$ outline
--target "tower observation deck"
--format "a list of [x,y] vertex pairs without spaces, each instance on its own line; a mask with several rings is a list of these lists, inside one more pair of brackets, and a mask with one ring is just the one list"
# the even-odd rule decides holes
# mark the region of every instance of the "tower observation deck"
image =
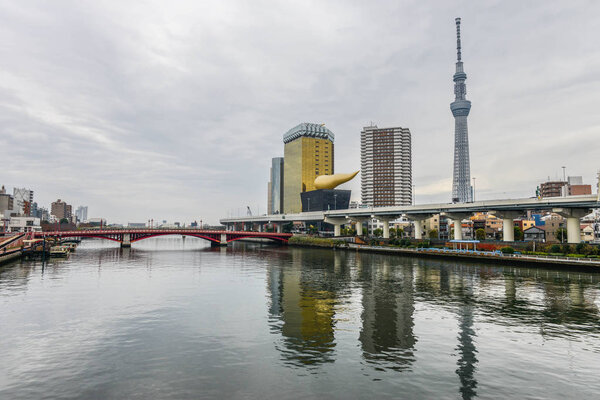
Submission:
[[456,71],[453,77],[454,84],[455,101],[450,104],[450,108],[455,119],[454,165],[453,172],[452,203],[467,202],[472,202],[473,197],[472,188],[470,181],[470,171],[469,148],[467,118],[469,114],[471,106],[471,102],[466,99],[466,86],[465,81],[467,76],[463,68],[463,64],[461,56],[460,18],[456,18],[457,46],[457,54]]

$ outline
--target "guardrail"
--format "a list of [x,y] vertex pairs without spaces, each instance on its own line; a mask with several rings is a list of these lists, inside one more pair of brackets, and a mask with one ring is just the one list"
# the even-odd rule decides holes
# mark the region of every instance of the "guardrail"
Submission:
[[523,260],[546,261],[570,263],[579,263],[583,264],[596,265],[600,266],[600,259],[593,259],[582,257],[571,257],[549,256],[514,254],[503,253],[499,250],[493,251],[484,251],[460,249],[425,248],[397,248],[382,246],[377,246],[353,244],[349,244],[349,248],[367,248],[406,252],[410,252],[426,254],[437,254],[441,255],[446,254],[450,255],[453,254],[471,256],[482,256],[492,258],[511,258]]

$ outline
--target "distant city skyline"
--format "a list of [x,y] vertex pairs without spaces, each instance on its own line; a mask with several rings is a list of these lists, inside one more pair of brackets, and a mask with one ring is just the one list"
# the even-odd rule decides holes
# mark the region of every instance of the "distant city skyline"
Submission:
[[[462,46],[468,56],[469,98],[478,100],[469,117],[471,175],[477,177],[477,199],[529,197],[542,181],[563,177],[562,165],[568,175],[583,176],[583,182],[596,187],[600,89],[596,71],[600,66],[600,50],[590,38],[599,36],[600,3],[587,1],[530,3],[511,1],[497,3],[447,2],[350,4],[335,2],[260,5],[241,2],[147,2],[143,6],[113,1],[94,3],[61,1],[54,3],[4,2],[0,7],[3,36],[11,45],[0,48],[3,76],[0,92],[0,157],[3,161],[2,182],[6,187],[31,188],[39,206],[47,207],[58,198],[91,207],[95,215],[116,222],[156,220],[185,221],[201,220],[213,224],[232,210],[258,209],[265,213],[265,189],[272,157],[281,155],[281,134],[302,120],[323,123],[336,134],[336,171],[358,170],[360,129],[372,122],[380,126],[408,125],[412,133],[413,175],[417,203],[446,202],[451,198],[454,121],[447,104],[451,102],[456,16],[468,27],[468,39]],[[355,201],[361,198],[359,179],[342,186],[352,190]]]

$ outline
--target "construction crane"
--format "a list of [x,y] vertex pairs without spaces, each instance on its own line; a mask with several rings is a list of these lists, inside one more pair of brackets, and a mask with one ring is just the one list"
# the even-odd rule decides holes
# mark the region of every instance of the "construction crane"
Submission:
[[248,207],[247,205],[247,216],[251,216],[253,215],[251,210],[249,205]]

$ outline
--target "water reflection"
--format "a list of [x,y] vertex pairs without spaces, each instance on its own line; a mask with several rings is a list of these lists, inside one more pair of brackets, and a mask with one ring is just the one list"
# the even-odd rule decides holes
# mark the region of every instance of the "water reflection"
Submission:
[[[163,397],[193,397],[210,385],[216,397],[243,397],[295,397],[309,386],[313,391],[304,397],[395,398],[400,393],[408,398],[501,398],[506,387],[518,398],[546,397],[540,387],[557,397],[591,398],[600,388],[596,378],[600,372],[596,359],[600,351],[600,275],[424,260],[352,252],[239,244],[227,248],[193,247],[197,241],[178,242],[162,240],[127,249],[83,247],[67,260],[51,260],[43,272],[39,262],[22,262],[0,269],[0,351],[4,355],[0,368],[0,398],[11,398],[37,384],[37,395],[51,387],[58,393],[67,388],[71,398],[84,398],[79,382],[86,381],[90,391],[111,388],[106,397],[131,398],[149,388],[148,382],[165,382]],[[64,363],[71,365],[72,382],[48,378],[48,370],[63,374]]]
[[394,370],[410,370],[412,364],[415,360],[414,349],[417,340],[413,332],[414,323],[413,314],[415,310],[413,295],[413,270],[412,266],[397,268],[392,267],[390,259],[385,259],[380,263],[361,270],[360,278],[363,282],[362,291],[362,327],[359,338],[362,347],[364,359],[378,368],[388,368]]
[[475,375],[476,365],[478,361],[476,355],[477,351],[474,340],[475,332],[473,327],[474,313],[475,308],[471,300],[472,296],[472,292],[469,288],[465,290],[465,303],[459,307],[458,312],[459,328],[457,349],[459,353],[459,358],[457,362],[458,367],[456,371],[460,381],[460,385],[459,390],[463,399],[471,399],[476,397],[477,382]]
[[311,257],[311,253],[291,249],[291,261],[282,268],[268,268],[268,284],[271,300],[269,310],[272,318],[280,323],[272,323],[272,327],[283,336],[280,350],[285,359],[292,365],[314,366],[334,361],[333,351],[336,345],[334,335],[336,294],[333,275],[336,275],[332,253],[324,259]]

